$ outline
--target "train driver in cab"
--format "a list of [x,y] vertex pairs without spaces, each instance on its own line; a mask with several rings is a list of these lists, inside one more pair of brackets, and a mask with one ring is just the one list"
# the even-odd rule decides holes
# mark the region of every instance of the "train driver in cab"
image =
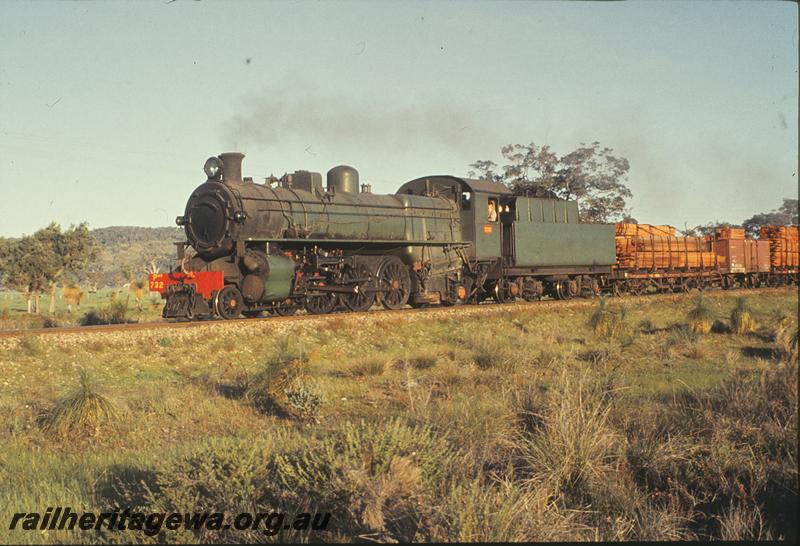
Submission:
[[496,202],[493,200],[488,200],[488,207],[487,218],[489,222],[496,222],[498,217]]

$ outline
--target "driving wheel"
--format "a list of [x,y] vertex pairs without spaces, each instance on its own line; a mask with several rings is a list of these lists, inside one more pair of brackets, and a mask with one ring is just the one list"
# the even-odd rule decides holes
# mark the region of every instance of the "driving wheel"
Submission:
[[378,278],[378,283],[381,294],[381,303],[386,309],[393,310],[401,309],[408,301],[410,293],[411,281],[408,269],[399,258],[392,256],[383,261],[379,269]]
[[336,306],[338,298],[337,294],[331,293],[312,296],[307,296],[305,302],[305,310],[311,314],[326,314],[331,313]]
[[344,293],[340,295],[342,302],[349,310],[357,312],[368,311],[373,304],[375,299],[375,293],[370,290],[372,283],[372,275],[369,266],[363,262],[357,262],[354,267],[346,266],[342,274],[342,278],[345,284],[354,283],[355,292],[351,293]]

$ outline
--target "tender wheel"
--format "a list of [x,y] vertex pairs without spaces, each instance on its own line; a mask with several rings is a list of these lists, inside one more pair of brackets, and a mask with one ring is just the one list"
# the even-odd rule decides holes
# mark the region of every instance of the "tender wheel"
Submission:
[[375,292],[363,289],[372,287],[372,273],[369,267],[366,263],[360,262],[353,267],[346,267],[342,275],[344,283],[356,282],[357,293],[348,294],[341,294],[340,297],[343,303],[350,311],[361,312],[369,310],[373,305],[375,298]]
[[227,285],[216,294],[214,301],[214,307],[218,315],[222,318],[228,320],[238,318],[242,312],[244,307],[241,293],[234,285]]
[[337,294],[331,293],[327,294],[312,296],[308,296],[305,301],[305,310],[311,314],[327,314],[332,312],[336,306],[338,298]]
[[573,296],[575,291],[573,288],[573,281],[567,280],[561,280],[556,282],[555,290],[557,298],[563,300],[570,300]]
[[409,298],[411,287],[411,279],[408,269],[399,258],[392,256],[383,261],[379,269],[378,276],[378,285],[381,292],[381,302],[385,309],[394,310],[400,309],[405,306]]

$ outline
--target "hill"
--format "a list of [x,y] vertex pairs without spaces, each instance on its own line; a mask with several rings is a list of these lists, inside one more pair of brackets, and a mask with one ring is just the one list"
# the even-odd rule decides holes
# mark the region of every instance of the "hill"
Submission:
[[163,271],[168,269],[174,262],[176,253],[174,242],[186,240],[183,229],[176,227],[163,227],[153,228],[134,226],[113,226],[91,230],[101,247],[101,251],[96,266],[92,268],[94,278],[100,284],[120,285],[126,282],[126,271],[131,271],[135,278],[146,276],[145,268],[153,262]]

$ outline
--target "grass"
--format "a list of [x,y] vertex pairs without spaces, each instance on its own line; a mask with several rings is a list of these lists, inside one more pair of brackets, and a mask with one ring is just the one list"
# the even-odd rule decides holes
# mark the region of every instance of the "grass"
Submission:
[[[682,294],[633,299],[624,313],[616,305],[581,302],[453,309],[421,314],[322,317],[301,321],[262,321],[173,330],[66,334],[0,339],[0,421],[0,520],[9,521],[12,512],[62,505],[99,512],[116,505],[162,510],[332,512],[329,529],[306,534],[282,531],[273,538],[260,532],[164,530],[158,537],[132,531],[113,533],[0,531],[0,543],[102,542],[175,543],[294,541],[517,541],[743,539],[796,537],[797,474],[797,346],[796,289],[769,289],[750,294],[746,307],[756,327],[747,334],[724,333],[694,333],[687,319],[698,302]],[[726,323],[737,306],[735,292],[704,293],[703,306]]]
[[[40,314],[28,314],[26,300],[19,292],[0,291],[0,329],[4,330],[25,329],[58,326],[76,326],[82,323],[102,323],[108,313],[114,308],[116,315],[130,321],[141,322],[160,321],[163,302],[157,294],[145,293],[142,300],[141,309],[139,309],[133,293],[130,289],[121,287],[105,287],[94,293],[86,293],[78,306],[74,301],[71,294],[72,286],[66,286],[60,290],[57,296],[54,315],[48,313],[49,295],[42,296],[40,300]],[[72,304],[71,313],[68,307]]]

